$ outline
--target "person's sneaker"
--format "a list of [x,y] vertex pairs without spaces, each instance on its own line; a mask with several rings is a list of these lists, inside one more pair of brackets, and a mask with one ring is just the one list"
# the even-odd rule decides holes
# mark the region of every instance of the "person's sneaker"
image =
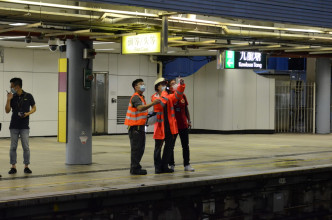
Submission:
[[31,174],[32,172],[27,166],[24,170],[24,173]]
[[192,165],[187,165],[186,167],[185,165],[184,171],[189,171],[193,172],[196,170],[192,167],[190,166]]
[[174,173],[175,169],[175,165],[171,165],[170,167],[171,171],[172,169]]
[[9,174],[13,174],[17,173],[17,172],[16,168],[11,168],[9,172],[7,173]]
[[146,175],[147,173],[148,172],[144,169],[139,169],[137,170],[132,170],[130,173],[130,174],[135,175]]

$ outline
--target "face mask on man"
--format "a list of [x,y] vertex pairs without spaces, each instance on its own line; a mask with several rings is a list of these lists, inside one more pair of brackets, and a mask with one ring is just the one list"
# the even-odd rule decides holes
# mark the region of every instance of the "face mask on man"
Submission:
[[14,94],[18,93],[17,92],[14,88],[11,88],[11,92]]
[[143,92],[144,92],[146,88],[145,89],[145,85],[140,85],[140,91]]
[[178,84],[174,84],[172,87],[173,91],[176,91],[178,87]]
[[166,90],[166,86],[162,86],[161,89],[161,91],[165,91]]

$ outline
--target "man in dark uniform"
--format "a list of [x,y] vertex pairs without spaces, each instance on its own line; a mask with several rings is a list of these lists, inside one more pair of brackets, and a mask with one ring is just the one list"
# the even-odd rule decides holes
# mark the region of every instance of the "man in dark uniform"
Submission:
[[128,125],[128,132],[130,141],[131,149],[131,158],[130,173],[133,175],[146,175],[147,171],[141,167],[140,162],[145,150],[145,126],[148,114],[147,110],[154,105],[160,103],[160,100],[156,100],[150,104],[146,104],[145,99],[143,95],[145,88],[144,81],[141,79],[137,79],[133,81],[132,86],[136,92],[132,96],[129,103],[127,112],[126,117],[125,124]]
[[17,155],[16,151],[17,149],[19,136],[21,139],[22,146],[24,153],[23,153],[25,168],[23,173],[33,173],[29,168],[30,161],[29,138],[29,116],[36,111],[36,107],[34,99],[32,95],[22,90],[22,79],[18,78],[12,78],[10,81],[11,92],[8,92],[7,96],[7,100],[5,108],[6,113],[9,113],[12,109],[12,115],[10,125],[11,144],[10,149],[10,163],[12,166],[8,174],[14,174],[17,172],[16,167],[17,159]]

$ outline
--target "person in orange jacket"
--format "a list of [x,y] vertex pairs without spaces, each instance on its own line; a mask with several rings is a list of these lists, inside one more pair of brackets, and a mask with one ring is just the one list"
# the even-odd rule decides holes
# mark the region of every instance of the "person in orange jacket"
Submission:
[[132,86],[135,92],[132,96],[129,102],[128,109],[126,115],[125,123],[124,124],[128,126],[128,132],[130,141],[131,149],[131,155],[130,174],[135,175],[146,175],[147,171],[141,167],[140,162],[142,158],[145,148],[145,142],[146,138],[145,133],[145,125],[147,120],[148,112],[147,110],[154,105],[160,103],[160,100],[155,100],[151,103],[147,105],[143,95],[145,88],[144,81],[141,79],[137,79],[132,82]]
[[[177,125],[173,103],[181,99],[182,98],[185,87],[184,81],[181,79],[180,83],[177,89],[173,94],[169,94],[166,90],[167,81],[163,78],[159,78],[154,82],[156,92],[151,98],[151,102],[158,99],[162,102],[154,106],[154,112],[156,112],[157,120],[154,126],[154,133],[153,137],[155,141],[154,159],[155,171],[156,174],[161,173],[170,173],[175,172],[171,169],[169,169],[168,165],[174,145],[174,135],[178,133]],[[164,142],[165,142],[162,158],[161,155],[161,149]]]

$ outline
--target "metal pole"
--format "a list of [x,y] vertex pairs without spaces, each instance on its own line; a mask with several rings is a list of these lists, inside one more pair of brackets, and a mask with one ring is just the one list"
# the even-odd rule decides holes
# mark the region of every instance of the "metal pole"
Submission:
[[316,106],[316,85],[314,82],[313,87],[313,109],[312,113],[313,117],[312,124],[313,122],[313,134],[315,134],[315,128],[316,124],[315,126],[316,122],[315,124],[316,116],[315,118]]

